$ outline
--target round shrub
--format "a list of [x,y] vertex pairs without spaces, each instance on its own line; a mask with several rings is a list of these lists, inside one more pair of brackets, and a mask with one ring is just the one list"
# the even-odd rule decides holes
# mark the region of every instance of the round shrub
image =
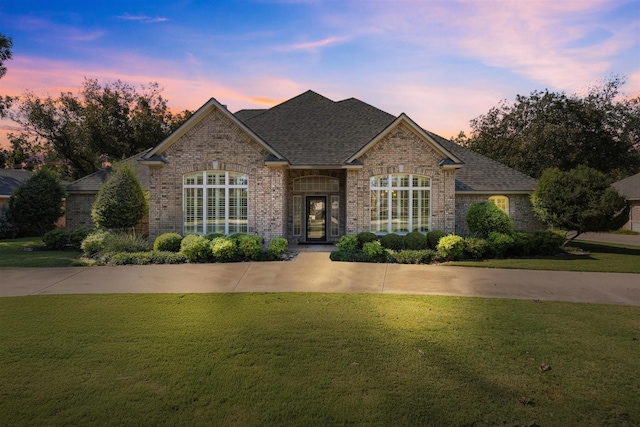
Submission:
[[508,234],[495,232],[491,232],[487,240],[490,250],[494,257],[499,258],[504,258],[505,254],[511,249],[515,241],[513,237]]
[[357,234],[356,238],[357,238],[360,247],[363,247],[365,243],[371,242],[378,241],[378,236],[375,234],[371,232],[362,232],[358,234]]
[[70,231],[68,235],[68,243],[70,248],[74,250],[81,250],[82,243],[89,235],[94,230],[84,227],[79,227]]
[[562,234],[549,230],[542,231],[535,231],[531,237],[531,246],[532,254],[539,255],[553,255],[559,253],[562,245],[565,239]]
[[399,251],[404,248],[404,241],[403,237],[395,233],[390,233],[383,236],[380,240],[381,244],[383,248],[388,249]]
[[245,258],[251,260],[257,260],[260,256],[262,252],[262,240],[260,236],[254,235],[243,235],[238,239],[237,244],[238,252]]
[[449,261],[462,259],[464,256],[464,249],[465,245],[464,240],[462,237],[455,235],[448,235],[441,238],[437,246],[438,255],[445,260],[449,260]]
[[182,239],[180,252],[181,251],[189,262],[195,263],[200,262],[206,262],[211,256],[211,252],[210,241],[203,236],[197,235],[187,235]]
[[439,230],[434,230],[427,233],[427,240],[428,248],[434,250],[436,249],[440,239],[448,234],[444,232]]
[[416,231],[413,231],[404,236],[404,241],[406,249],[413,250],[423,250],[428,248],[428,241],[426,236],[420,232]]
[[399,252],[394,252],[390,253],[391,261],[395,262],[399,264],[424,264],[428,263],[432,261],[435,254],[435,252],[431,250],[427,249],[421,250],[411,250],[407,249]]
[[273,238],[269,243],[268,249],[268,253],[273,257],[277,259],[280,259],[287,249],[288,241],[284,238]]
[[46,247],[50,250],[62,250],[66,249],[69,241],[68,236],[68,231],[61,229],[56,229],[46,232],[42,238],[42,239]]
[[356,236],[349,235],[345,235],[341,237],[336,245],[340,251],[349,252],[353,252],[357,250],[359,246],[359,242]]
[[182,236],[177,233],[165,233],[160,235],[155,239],[153,247],[154,251],[158,251],[179,252],[181,248]]
[[486,238],[492,232],[496,232],[506,234],[513,232],[513,226],[512,222],[506,213],[499,208],[494,203],[488,202],[474,203],[469,209],[466,216],[466,221],[469,231],[476,234],[481,237]]
[[372,241],[364,243],[362,252],[366,257],[370,258],[374,258],[378,257],[383,254],[384,251],[381,244],[378,240],[374,240],[376,241]]
[[210,233],[212,234],[207,234],[205,237],[209,240],[211,241],[216,238],[221,237],[225,237],[225,234],[221,233]]
[[86,257],[92,257],[104,251],[106,246],[106,239],[111,233],[107,231],[101,230],[95,230],[88,235],[81,243],[81,249]]
[[[210,243],[211,253],[216,261],[229,261],[233,259],[237,254],[237,250],[236,243],[231,238],[225,237],[219,237],[214,239]],[[203,239],[207,240],[206,238]]]

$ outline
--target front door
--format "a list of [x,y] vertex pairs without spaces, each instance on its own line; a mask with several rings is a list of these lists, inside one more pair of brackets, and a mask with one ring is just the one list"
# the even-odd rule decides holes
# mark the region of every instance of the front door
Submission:
[[327,199],[326,196],[306,196],[306,216],[307,220],[306,225],[306,240],[309,242],[322,242],[326,241],[326,212],[327,214],[326,203]]

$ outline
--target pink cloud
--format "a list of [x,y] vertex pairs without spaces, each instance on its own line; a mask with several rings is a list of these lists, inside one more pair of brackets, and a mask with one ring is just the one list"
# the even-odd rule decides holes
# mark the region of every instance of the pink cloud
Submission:
[[316,51],[321,48],[340,43],[345,41],[346,39],[342,37],[329,37],[317,41],[309,42],[297,43],[278,47],[276,50],[285,51]]

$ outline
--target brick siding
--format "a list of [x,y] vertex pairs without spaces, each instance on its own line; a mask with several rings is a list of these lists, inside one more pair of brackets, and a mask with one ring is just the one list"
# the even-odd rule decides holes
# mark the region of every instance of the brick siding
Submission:
[[[509,194],[497,193],[494,195],[502,195],[508,197],[509,201],[509,216],[512,220],[514,224],[514,229],[519,230],[533,231],[539,229],[545,229],[546,227],[543,223],[535,218],[530,200],[528,194]],[[490,195],[476,195],[458,194],[456,198],[455,233],[461,235],[468,233],[466,222],[466,216],[468,211],[472,204],[488,201]]]

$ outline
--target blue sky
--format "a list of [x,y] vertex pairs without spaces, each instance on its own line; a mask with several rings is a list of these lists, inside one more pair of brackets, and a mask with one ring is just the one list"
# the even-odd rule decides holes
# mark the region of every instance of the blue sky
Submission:
[[[0,4],[0,32],[13,38],[13,60],[7,62],[8,73],[0,82],[0,94],[18,95],[29,89],[37,94],[57,96],[60,91],[78,91],[85,77],[107,82],[119,79],[136,85],[158,81],[173,110],[196,109],[213,96],[234,111],[244,108],[266,108],[311,89],[337,101],[353,96],[395,115],[404,112],[427,129],[448,138],[469,127],[469,121],[503,100],[544,88],[572,93],[586,91],[588,87],[614,74],[627,76],[626,93],[640,96],[640,0],[485,0],[415,1],[411,0],[321,1],[306,0],[216,1],[136,1],[3,0]],[[12,125],[4,122],[0,134]]]

